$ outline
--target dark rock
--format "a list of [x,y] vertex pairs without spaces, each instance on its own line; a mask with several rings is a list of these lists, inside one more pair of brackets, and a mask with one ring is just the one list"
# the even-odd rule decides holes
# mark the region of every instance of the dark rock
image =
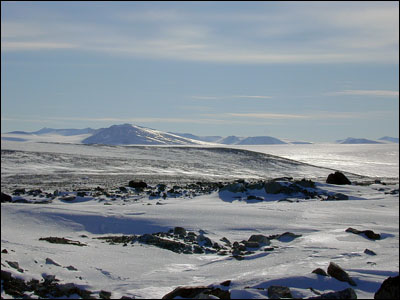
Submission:
[[254,241],[243,241],[244,246],[247,248],[259,248],[260,246],[260,244],[258,242]]
[[395,276],[397,277],[390,277],[384,280],[382,284],[378,290],[374,295],[374,299],[399,299],[399,275]]
[[273,181],[269,182],[266,182],[264,185],[265,192],[271,194],[278,194],[282,192],[283,192],[283,186],[278,182]]
[[178,287],[171,292],[163,296],[162,299],[186,298],[187,299],[207,299],[207,296],[214,296],[220,299],[231,299],[229,291],[226,291],[219,288],[202,286],[195,287]]
[[23,199],[17,199],[12,202],[14,203],[31,203],[31,202],[27,200],[22,198]]
[[328,275],[323,269],[319,268],[316,269],[311,272],[314,273],[318,275],[324,276],[328,276]]
[[252,200],[263,201],[264,199],[264,198],[252,195],[248,195],[250,196],[247,196],[247,200]]
[[231,242],[225,237],[221,238],[220,241],[221,241],[227,245],[227,246],[231,246]]
[[365,249],[364,252],[366,254],[371,255],[375,255],[377,254],[373,251],[369,249]]
[[57,266],[62,266],[50,258],[46,258],[45,262],[47,263],[45,264],[51,264]]
[[175,235],[179,235],[186,236],[186,230],[182,227],[175,227],[173,232],[174,232]]
[[18,188],[20,189],[15,189],[13,193],[13,194],[18,196],[22,194],[25,194],[26,192],[27,191],[23,188]]
[[334,173],[329,174],[326,180],[326,183],[330,184],[341,185],[351,185],[351,183],[349,179],[342,173],[338,171],[337,171]]
[[129,181],[128,186],[133,188],[140,189],[146,188],[148,186],[147,183],[146,183],[142,181],[136,182],[138,181]]
[[282,234],[272,235],[268,237],[271,241],[271,239],[276,239],[282,242],[289,242],[295,239],[296,238],[300,237],[303,235],[298,235],[291,232],[286,232]]
[[295,181],[295,183],[305,188],[314,188],[316,187],[314,182],[311,180],[306,180],[304,177],[303,179],[299,181]]
[[97,239],[105,240],[106,242],[115,244],[120,243],[128,243],[133,242],[136,238],[136,236],[134,235],[123,235],[121,236],[113,236],[97,237]]
[[338,201],[345,200],[349,200],[349,197],[347,195],[340,193],[336,193],[332,195],[328,195],[327,199],[325,200],[340,200]]
[[334,278],[335,278],[340,281],[344,282],[348,282],[350,285],[355,286],[356,286],[356,284],[346,271],[344,271],[341,267],[336,264],[332,262],[331,261],[328,267],[327,272],[327,273]]
[[193,253],[198,254],[203,254],[204,252],[203,248],[197,245],[194,245],[193,248]]
[[270,241],[269,238],[263,235],[259,234],[260,235],[251,235],[249,239],[247,240],[250,242],[256,242],[263,245],[270,245]]
[[357,296],[355,292],[352,288],[348,288],[346,289],[341,291],[325,293],[318,296],[306,298],[307,299],[357,299]]
[[102,290],[99,293],[99,298],[102,299],[111,299],[111,292],[106,291]]
[[234,193],[238,193],[245,192],[247,190],[245,184],[240,182],[236,182],[238,183],[234,183],[228,184],[222,188],[221,189],[220,191],[228,191]]
[[379,240],[381,238],[380,234],[375,233],[371,230],[366,230],[362,231],[349,227],[344,231],[356,234],[360,234],[364,235],[368,238],[374,240]]
[[78,269],[71,265],[66,267],[65,268],[71,271],[78,271]]
[[75,241],[64,238],[54,237],[47,237],[43,238],[39,238],[39,240],[43,240],[47,241],[51,243],[60,244],[66,244],[80,246],[87,246],[87,245],[82,243],[78,241]]
[[213,243],[209,238],[204,236],[205,235],[201,235],[197,236],[197,242],[200,246],[211,247],[212,247]]
[[12,197],[9,195],[2,192],[1,193],[1,203],[12,202]]
[[156,246],[160,248],[172,251],[176,253],[182,253],[184,252],[189,253],[188,251],[188,247],[189,246],[184,243],[179,242],[165,239],[149,234],[144,234],[137,239],[139,242],[147,244]]
[[225,286],[230,286],[231,282],[231,280],[227,280],[221,283],[220,284],[220,285]]
[[66,195],[59,198],[59,199],[63,201],[72,201],[76,199],[76,196],[74,195]]
[[4,249],[0,252],[3,254],[8,254],[8,253],[7,249]]
[[199,294],[207,290],[208,290],[208,288],[204,286],[201,286],[197,287],[178,287],[171,292],[163,296],[162,299],[173,299],[177,297],[192,299],[194,298]]
[[269,286],[267,290],[267,294],[269,299],[274,299],[289,298],[293,298],[289,288],[284,286]]
[[15,269],[19,269],[19,264],[18,262],[10,261],[6,261],[10,267],[14,268]]

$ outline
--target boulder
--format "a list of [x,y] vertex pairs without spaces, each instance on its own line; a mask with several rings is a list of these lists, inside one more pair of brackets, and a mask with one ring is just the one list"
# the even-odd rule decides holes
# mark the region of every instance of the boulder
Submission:
[[326,183],[330,184],[343,185],[351,185],[351,183],[349,179],[342,173],[338,171],[337,171],[334,173],[329,174],[326,180]]
[[12,202],[12,197],[9,195],[2,192],[1,193],[1,203],[10,202]]
[[319,268],[316,269],[311,272],[314,273],[318,275],[324,276],[328,276],[328,275],[323,269]]
[[269,299],[274,299],[289,298],[293,298],[289,288],[284,286],[269,286],[267,290],[267,294]]
[[270,240],[266,236],[259,234],[261,235],[251,235],[249,239],[247,240],[250,242],[256,242],[260,244],[266,245],[270,245]]
[[399,299],[399,275],[395,276],[397,277],[390,277],[385,280],[384,280],[382,284],[378,290],[374,295],[374,299]]
[[335,292],[331,292],[325,293],[315,297],[310,297],[306,299],[357,299],[357,296],[355,292],[352,288],[347,288],[347,289],[340,291]]
[[348,282],[350,285],[355,286],[356,286],[356,284],[346,271],[344,271],[341,267],[336,264],[332,262],[331,261],[328,267],[327,272],[327,273],[334,278],[340,281],[344,282]]

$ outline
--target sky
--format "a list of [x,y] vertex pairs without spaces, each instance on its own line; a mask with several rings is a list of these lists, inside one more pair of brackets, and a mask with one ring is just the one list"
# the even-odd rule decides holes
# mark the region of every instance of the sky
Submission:
[[377,139],[383,136],[399,137],[399,1],[318,2],[250,1],[170,2],[166,1],[102,2],[45,2],[1,1],[1,133],[17,130],[35,131],[43,127],[60,128],[100,128],[118,124],[129,123],[171,132],[184,132],[202,135],[272,136],[286,139],[325,142],[352,137]]

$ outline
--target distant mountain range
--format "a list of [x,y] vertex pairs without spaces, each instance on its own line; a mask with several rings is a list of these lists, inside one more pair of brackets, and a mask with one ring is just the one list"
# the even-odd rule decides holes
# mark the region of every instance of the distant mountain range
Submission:
[[87,134],[96,132],[96,129],[89,128],[81,129],[54,129],[45,127],[37,131],[33,132],[17,131],[9,132],[9,134],[13,134],[32,135],[55,134],[65,136],[71,136],[76,135]]
[[[50,142],[54,136],[69,137],[69,141],[86,144],[130,145],[128,144],[145,145],[206,145],[213,144],[236,145],[267,145],[290,144],[313,144],[309,142],[299,141],[284,141],[275,137],[265,136],[244,137],[232,136],[225,137],[219,136],[199,136],[188,133],[179,133],[165,132],[140,126],[128,124],[114,125],[107,128],[94,129],[90,128],[80,129],[60,129],[44,128],[34,132],[15,131],[2,134],[2,140],[19,141],[26,141],[38,137],[46,137]],[[360,138],[348,138],[344,140],[339,140],[335,143],[346,144],[377,144],[398,143],[400,139],[386,136],[376,140],[371,140]]]
[[356,138],[348,137],[347,139],[343,140],[338,140],[335,142],[342,144],[384,144],[388,142],[393,143],[399,143],[399,139],[397,138],[389,137],[385,136],[385,137],[380,138],[377,140],[373,140],[361,138]]

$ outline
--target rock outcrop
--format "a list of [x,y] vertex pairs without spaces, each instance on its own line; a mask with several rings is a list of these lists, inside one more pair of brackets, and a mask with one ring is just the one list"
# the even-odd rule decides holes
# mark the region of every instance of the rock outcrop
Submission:
[[399,294],[399,283],[400,285],[399,279],[399,275],[395,277],[390,277],[385,280],[384,280],[382,284],[378,290],[374,295],[374,299],[399,299],[400,295]]

